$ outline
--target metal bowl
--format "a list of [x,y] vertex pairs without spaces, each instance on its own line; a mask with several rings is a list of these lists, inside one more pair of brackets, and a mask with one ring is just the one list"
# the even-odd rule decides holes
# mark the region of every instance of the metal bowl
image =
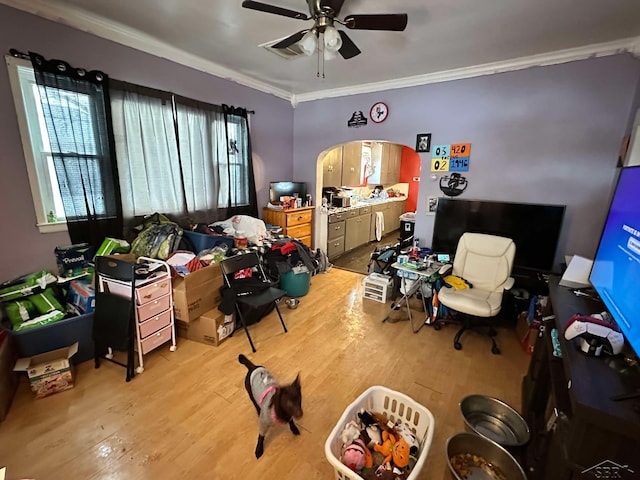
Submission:
[[[449,438],[446,445],[447,464],[454,480],[526,480],[526,476],[523,470],[510,453],[498,444],[484,437],[471,433],[466,432],[456,434]],[[476,461],[470,461],[464,471],[457,471],[452,462],[453,457],[457,455],[471,455]]]
[[290,298],[285,301],[286,304],[289,309],[296,309],[298,306],[300,302],[300,300],[296,298]]
[[529,427],[523,418],[511,407],[505,403],[494,398],[482,395],[468,395],[460,403],[460,410],[465,423],[466,431],[475,433],[495,442],[504,447],[519,447],[527,443],[530,437]]

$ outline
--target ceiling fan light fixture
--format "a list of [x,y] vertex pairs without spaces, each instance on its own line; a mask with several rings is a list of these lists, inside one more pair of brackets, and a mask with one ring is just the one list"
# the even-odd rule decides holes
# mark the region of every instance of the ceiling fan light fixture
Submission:
[[325,61],[330,60],[331,60],[337,57],[337,52],[325,48],[323,51],[323,57]]
[[342,39],[339,33],[335,27],[331,26],[326,26],[324,33],[324,43],[325,51],[329,51],[333,53],[337,52],[342,46]]
[[317,45],[317,41],[314,30],[309,30],[302,38],[298,44],[300,48],[303,53],[308,56],[312,55],[316,51]]

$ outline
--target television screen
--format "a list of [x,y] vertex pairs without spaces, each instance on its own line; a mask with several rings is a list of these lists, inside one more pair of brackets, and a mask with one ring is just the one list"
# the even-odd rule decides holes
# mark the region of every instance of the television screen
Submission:
[[513,239],[517,248],[514,263],[514,270],[533,270],[539,272],[549,272],[553,270],[556,251],[566,206],[533,204],[440,198],[437,207],[431,248],[436,252],[454,254],[460,237],[466,232],[481,233],[503,236]]
[[636,354],[640,356],[640,297],[637,291],[637,286],[640,282],[640,167],[622,168],[603,230],[590,275],[590,281]]
[[279,202],[281,196],[288,196],[292,197],[296,195],[304,200],[307,193],[307,188],[306,183],[302,182],[281,181],[279,182],[270,182],[270,202]]

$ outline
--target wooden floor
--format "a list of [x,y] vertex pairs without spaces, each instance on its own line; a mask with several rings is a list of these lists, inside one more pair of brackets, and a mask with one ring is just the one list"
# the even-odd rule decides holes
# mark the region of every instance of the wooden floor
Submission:
[[398,242],[399,230],[384,235],[380,241],[369,242],[345,253],[331,261],[336,267],[349,270],[357,273],[368,274],[368,267],[370,260],[371,253],[377,248],[381,248],[388,245],[394,245]]
[[[7,418],[0,425],[0,466],[7,465],[7,478],[60,479],[332,479],[334,472],[324,455],[324,442],[347,405],[370,385],[381,385],[403,392],[429,409],[435,417],[435,436],[420,480],[449,480],[444,453],[446,438],[464,429],[457,403],[468,393],[488,394],[520,408],[520,383],[529,362],[510,329],[500,328],[497,339],[503,355],[491,355],[489,339],[471,333],[463,338],[463,351],[454,350],[451,342],[457,328],[448,325],[438,332],[427,326],[414,335],[407,321],[382,322],[390,306],[362,298],[362,275],[334,268],[312,278],[312,288],[296,310],[282,309],[290,333],[284,334],[276,316],[269,316],[250,328],[258,351],[252,354],[242,330],[217,348],[181,339],[174,353],[167,345],[145,356],[145,372],[125,384],[124,369],[106,362],[96,371],[91,361],[79,364],[75,388],[40,400],[34,400],[23,377]],[[294,437],[286,427],[272,429],[266,437],[264,456],[257,461],[253,455],[257,433],[257,417],[242,385],[246,369],[237,362],[238,353],[244,353],[256,363],[267,365],[283,382],[289,382],[300,372],[303,391],[304,417],[298,422],[302,435]]]

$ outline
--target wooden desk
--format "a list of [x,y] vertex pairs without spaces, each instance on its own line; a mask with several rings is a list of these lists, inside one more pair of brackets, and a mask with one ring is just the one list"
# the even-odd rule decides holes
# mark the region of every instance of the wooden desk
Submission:
[[[531,479],[551,479],[568,480],[594,478],[638,478],[640,471],[640,400],[612,401],[611,396],[632,391],[640,386],[640,371],[626,366],[621,357],[592,357],[581,352],[573,341],[565,341],[563,334],[567,322],[575,313],[590,314],[604,311],[603,303],[581,296],[576,296],[570,288],[558,286],[559,278],[551,277],[548,285],[555,321],[548,322],[537,341],[527,376],[523,378],[522,411],[532,431],[532,440],[527,446],[524,458]],[[604,465],[614,469],[617,476],[589,476],[605,473],[594,470],[601,462],[613,462],[617,467],[608,463]],[[551,331],[556,328],[562,353],[562,359],[553,355]],[[549,421],[554,407],[560,416],[555,423]],[[618,467],[625,465],[636,473]]]

